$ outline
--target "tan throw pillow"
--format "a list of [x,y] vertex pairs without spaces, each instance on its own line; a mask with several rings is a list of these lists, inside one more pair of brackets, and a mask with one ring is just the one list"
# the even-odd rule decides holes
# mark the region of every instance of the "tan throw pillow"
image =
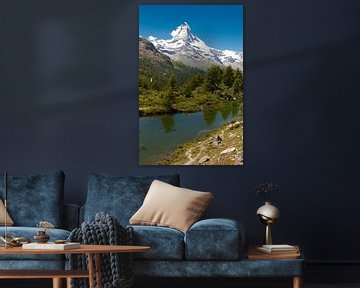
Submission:
[[191,225],[199,219],[209,204],[213,197],[212,193],[206,192],[201,192],[183,188],[176,187],[158,180],[154,180],[151,185],[142,205],[136,213],[130,218],[130,224],[139,225],[165,226],[177,229],[185,233]]
[[[0,198],[0,226],[4,226],[5,224],[5,207],[3,202]],[[7,225],[10,226],[14,225],[14,223],[12,219],[11,218],[7,212]]]

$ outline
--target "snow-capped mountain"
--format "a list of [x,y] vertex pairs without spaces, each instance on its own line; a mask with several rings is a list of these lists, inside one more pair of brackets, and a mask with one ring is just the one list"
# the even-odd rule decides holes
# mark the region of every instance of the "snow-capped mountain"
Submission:
[[221,50],[209,47],[199,38],[192,33],[189,24],[185,22],[172,31],[171,34],[172,38],[167,40],[161,39],[151,36],[148,38],[158,50],[173,60],[178,61],[190,66],[199,68],[204,70],[208,68],[212,65],[220,65],[231,66],[235,69],[240,68],[242,71],[243,63],[243,53],[230,50]]

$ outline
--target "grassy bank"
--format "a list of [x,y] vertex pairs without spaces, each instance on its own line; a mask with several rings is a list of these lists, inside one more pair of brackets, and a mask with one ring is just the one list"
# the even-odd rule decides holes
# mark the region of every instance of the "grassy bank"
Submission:
[[160,165],[243,165],[243,123],[242,119],[237,119],[197,138],[181,145],[169,156],[158,163]]

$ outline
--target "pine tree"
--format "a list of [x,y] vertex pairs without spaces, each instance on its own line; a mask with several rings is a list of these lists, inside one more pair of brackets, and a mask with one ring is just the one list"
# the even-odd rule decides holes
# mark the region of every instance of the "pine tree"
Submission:
[[227,66],[224,72],[223,81],[224,84],[228,87],[232,87],[234,82],[234,71],[230,65],[228,66]]
[[233,91],[235,95],[240,95],[240,94],[242,90],[241,84],[242,84],[240,79],[238,78],[236,78],[233,84]]
[[242,71],[239,70],[241,69],[237,69],[235,73],[234,79],[235,77],[235,79],[239,79],[240,83],[240,88],[243,93],[243,76]]
[[208,70],[205,81],[205,87],[207,91],[212,92],[213,92],[218,89],[218,86],[221,82],[223,77],[223,73],[219,66],[211,66]]
[[176,85],[176,80],[173,74],[169,79],[169,80],[166,86],[164,97],[164,105],[169,113],[170,112],[173,110],[173,108],[172,108],[175,96],[175,92],[177,84]]
[[194,75],[186,80],[186,82],[182,85],[181,90],[182,95],[183,95],[186,97],[191,97],[192,92],[199,86],[203,83],[203,78],[199,75]]

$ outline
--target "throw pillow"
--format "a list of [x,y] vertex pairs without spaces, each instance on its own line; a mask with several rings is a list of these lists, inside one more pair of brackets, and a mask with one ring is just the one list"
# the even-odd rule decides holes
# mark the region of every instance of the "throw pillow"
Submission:
[[134,214],[130,220],[130,224],[139,225],[165,226],[177,229],[184,233],[189,229],[191,225],[197,221],[202,215],[213,197],[212,193],[196,191],[188,189],[176,187],[166,183],[156,180],[154,180],[151,185],[142,205],[138,211]]
[[[0,226],[4,226],[5,224],[5,207],[3,202],[0,198]],[[6,218],[7,216],[7,225],[10,226],[14,225],[14,223],[12,219],[11,218],[7,212]]]
[[178,174],[161,175],[153,176],[112,176],[93,173],[89,176],[87,197],[84,207],[84,219],[87,223],[93,221],[95,214],[103,211],[114,216],[121,225],[126,226],[129,222],[130,217],[139,209],[143,202],[146,194],[153,180],[157,179],[176,186],[179,186],[180,179]]

